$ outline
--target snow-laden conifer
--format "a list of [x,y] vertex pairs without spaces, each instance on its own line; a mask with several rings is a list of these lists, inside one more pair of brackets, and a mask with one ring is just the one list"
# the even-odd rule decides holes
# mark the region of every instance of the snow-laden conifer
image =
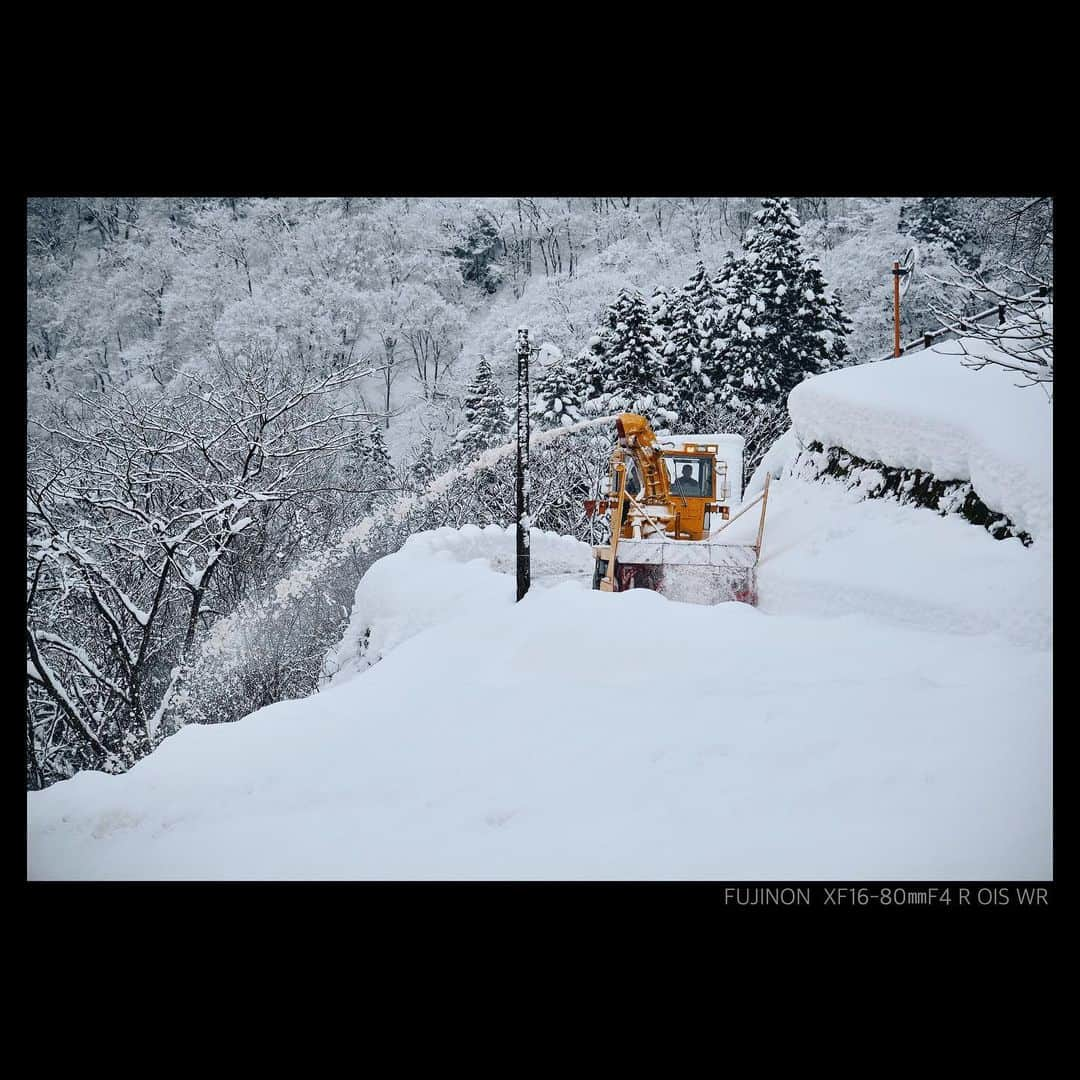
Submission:
[[640,291],[634,288],[623,288],[605,314],[604,326],[597,340],[589,345],[587,393],[590,411],[611,412],[634,412],[646,416],[656,430],[666,430],[678,417],[671,407],[672,399],[667,365],[663,352],[663,335],[653,322],[649,307]]
[[923,198],[912,204],[905,205],[901,210],[898,226],[899,231],[923,242],[938,244],[952,260],[971,271],[978,267],[980,258],[975,246],[975,231],[959,200],[955,198],[933,196]]
[[817,260],[806,256],[800,239],[798,218],[787,199],[766,199],[755,217],[756,226],[747,237],[745,257],[727,266],[721,319],[712,340],[707,376],[715,389],[717,402],[739,409],[784,402],[790,390],[808,376],[822,372],[842,358],[847,327],[837,300],[830,297]]
[[546,429],[574,424],[582,420],[582,396],[577,369],[560,358],[542,370],[536,381],[534,399],[531,412],[540,427]]
[[455,450],[460,459],[469,460],[489,448],[506,442],[509,430],[508,406],[496,383],[489,363],[485,358],[481,358],[474,378],[467,387],[464,410],[465,425],[457,434],[454,441]]

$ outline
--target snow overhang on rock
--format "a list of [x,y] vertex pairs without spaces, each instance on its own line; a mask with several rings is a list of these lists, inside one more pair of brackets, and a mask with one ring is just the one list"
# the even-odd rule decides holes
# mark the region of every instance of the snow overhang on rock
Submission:
[[941,346],[899,358],[847,368],[810,378],[792,389],[787,401],[795,432],[803,445],[817,441],[827,447],[840,447],[868,461],[931,473],[937,480],[967,480],[987,506],[1008,516],[1016,525],[1037,539],[1047,535],[1050,525],[1051,405],[1038,387],[1018,387],[1014,373],[990,365],[978,371],[966,366],[955,342],[944,342]]

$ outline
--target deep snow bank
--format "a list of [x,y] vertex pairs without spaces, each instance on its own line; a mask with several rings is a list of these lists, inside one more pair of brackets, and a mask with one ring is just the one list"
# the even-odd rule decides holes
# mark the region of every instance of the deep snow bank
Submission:
[[[337,648],[324,665],[331,682],[337,685],[382,659],[383,655],[423,629],[469,614],[516,602],[516,528],[467,525],[458,530],[447,527],[412,535],[399,551],[377,561],[362,578],[357,587],[349,624]],[[546,587],[569,576],[587,577],[593,572],[593,558],[590,546],[571,537],[533,528],[530,532],[531,574],[536,587]]]
[[[825,447],[838,446],[863,459],[932,473],[938,480],[968,480],[988,507],[1005,514],[1038,541],[1051,531],[1051,407],[1040,387],[1017,388],[1018,375],[991,365],[976,372],[962,365],[961,343],[946,341],[931,349],[890,360],[848,368],[811,378],[793,389],[787,402],[796,438],[804,445],[819,440]],[[985,344],[962,338],[963,346],[971,352],[987,351]]]
[[[943,517],[931,510],[901,505],[885,500],[868,500],[830,480],[810,482],[784,475],[771,483],[761,559],[757,569],[759,608],[766,613],[826,616],[865,614],[895,624],[942,632],[998,635],[1014,643],[1037,649],[1049,648],[1051,628],[1051,569],[1048,543],[1025,549],[1018,538],[1001,540],[955,516]],[[751,511],[724,532],[725,540],[752,544],[758,524],[756,511]]]
[[861,615],[827,620],[767,614],[737,603],[706,607],[674,603],[644,590],[608,596],[573,580],[418,632],[358,677],[309,699],[273,705],[235,724],[185,728],[122,777],[86,773],[30,796],[29,875],[34,878],[720,879],[1033,879],[1050,875],[1048,668],[1046,654],[987,637],[910,632]]

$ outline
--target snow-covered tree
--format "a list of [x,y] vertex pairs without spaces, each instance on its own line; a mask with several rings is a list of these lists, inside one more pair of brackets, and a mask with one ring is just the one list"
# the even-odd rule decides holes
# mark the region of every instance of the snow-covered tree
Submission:
[[502,272],[496,260],[501,248],[498,225],[489,212],[478,207],[471,216],[459,222],[448,222],[448,229],[453,236],[452,254],[461,262],[463,280],[474,283],[486,293],[495,293],[502,278]]
[[407,466],[406,485],[408,489],[423,492],[441,471],[439,457],[435,452],[432,441],[429,437],[423,439],[412,455],[412,462]]
[[[357,424],[371,424],[373,416],[357,412],[341,400],[343,389],[371,372],[359,361],[300,381],[274,354],[222,358],[217,370],[189,383],[187,393],[176,398],[131,392],[81,396],[84,415],[73,419],[60,412],[34,421],[36,436],[27,453],[27,611],[28,733],[42,775],[53,779],[78,766],[120,771],[154,748],[163,736],[162,718],[201,629],[231,589],[229,569],[251,534],[261,532],[276,508],[301,510],[325,486],[326,464],[349,447]],[[55,735],[63,752],[60,761],[49,763]]]
[[654,326],[658,329],[665,340],[671,328],[671,308],[672,294],[663,285],[657,285],[653,288],[649,303],[650,315]]
[[806,377],[824,371],[842,354],[844,325],[836,304],[828,295],[817,261],[805,255],[799,235],[799,220],[786,199],[766,199],[755,218],[756,228],[748,235],[745,258],[733,262],[725,285],[726,301],[713,341],[708,374],[719,402],[736,408],[785,401],[790,390]]
[[541,428],[567,426],[582,420],[582,393],[579,383],[580,377],[576,369],[561,358],[541,370],[535,384],[535,394],[531,412]]
[[[1004,279],[999,288],[980,272],[961,271],[962,280],[949,284],[950,302],[932,305],[932,310],[945,326],[963,325],[963,333],[948,347],[964,356],[964,365],[977,371],[988,365],[1003,368],[1015,374],[1017,387],[1043,386],[1051,401],[1054,369],[1053,306],[1051,302],[1052,278],[1021,269],[995,269]],[[980,321],[965,321],[964,312],[973,302],[983,310],[1003,306],[1008,314],[1002,323],[996,318]],[[1030,300],[1015,302],[1017,296],[1032,296]]]
[[458,347],[465,320],[465,313],[462,306],[445,301],[434,289],[426,286],[419,290],[417,301],[410,309],[410,317],[403,329],[403,336],[411,351],[415,364],[416,378],[425,399],[437,399],[445,396],[440,379],[444,380]]
[[711,382],[703,366],[708,355],[712,337],[718,324],[720,294],[703,263],[699,262],[691,278],[672,298],[668,308],[670,325],[667,332],[664,349],[672,398],[672,408],[678,415],[681,426],[686,429],[694,423],[693,418],[710,394]]
[[1030,273],[1051,278],[1053,270],[1053,246],[1054,214],[1053,199],[1047,196],[979,200],[973,210],[973,221],[979,244],[988,262],[1019,268],[1021,273]]
[[596,412],[606,388],[609,370],[603,336],[597,332],[590,336],[587,344],[575,357],[575,367],[582,382],[585,408],[589,411]]
[[938,244],[955,261],[969,270],[977,269],[981,258],[976,247],[976,230],[960,199],[945,197],[933,196],[923,198],[912,204],[905,205],[901,210],[898,226],[899,231],[924,242]]
[[678,416],[671,408],[672,396],[666,361],[662,353],[663,337],[653,323],[646,300],[637,289],[624,288],[606,313],[605,324],[590,361],[587,393],[594,402],[589,411],[634,412],[646,416],[657,430],[665,430]]
[[510,425],[507,404],[495,381],[491,367],[486,358],[481,358],[475,376],[466,389],[464,409],[465,426],[457,433],[454,441],[455,451],[461,460],[471,459],[488,448],[507,442]]
[[370,505],[374,500],[392,490],[395,485],[395,472],[380,429],[372,426],[369,430],[357,432],[346,453],[346,462],[343,469],[350,482],[367,496],[366,503]]
[[802,284],[807,332],[815,339],[822,343],[824,355],[822,361],[822,369],[844,366],[847,354],[847,336],[851,330],[851,323],[845,314],[839,293],[835,291],[830,296],[819,261],[813,255],[805,261]]

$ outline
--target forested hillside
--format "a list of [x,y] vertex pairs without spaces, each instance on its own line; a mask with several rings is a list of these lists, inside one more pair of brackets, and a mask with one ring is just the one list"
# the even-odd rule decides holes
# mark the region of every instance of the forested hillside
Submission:
[[917,244],[920,268],[903,298],[904,339],[1052,278],[1052,220],[1050,199],[454,198],[33,198],[27,203],[27,785],[37,789],[86,767],[121,772],[186,723],[233,720],[263,705],[316,690],[362,572],[417,531],[448,525],[509,523],[514,503],[508,459],[517,327],[548,348],[533,372],[533,419],[539,430],[570,429],[537,447],[533,463],[533,524],[589,539],[581,502],[593,492],[611,444],[588,420],[623,410],[643,412],[660,430],[738,431],[747,437],[747,475],[788,425],[787,394],[806,377],[881,357],[891,349],[892,261]]

